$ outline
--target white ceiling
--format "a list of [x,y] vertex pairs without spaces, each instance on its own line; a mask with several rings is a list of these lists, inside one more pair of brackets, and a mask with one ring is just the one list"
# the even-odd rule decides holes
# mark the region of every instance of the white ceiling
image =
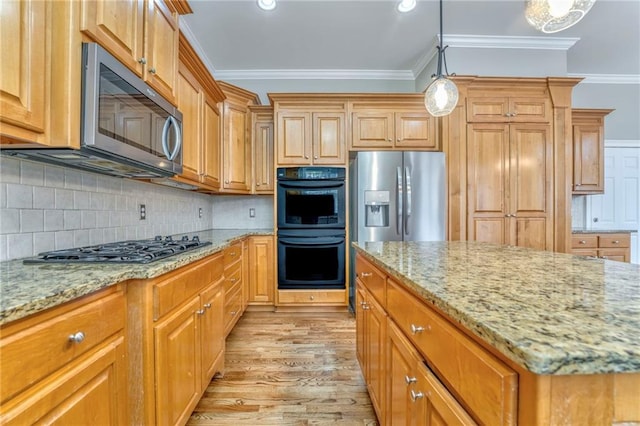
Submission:
[[[268,78],[285,74],[297,75],[325,70],[348,70],[354,78],[366,75],[393,75],[400,78],[412,78],[426,65],[425,58],[432,57],[438,31],[438,2],[434,0],[419,0],[416,9],[403,15],[396,10],[397,0],[279,0],[275,11],[264,11],[258,8],[255,0],[189,0],[194,13],[181,18],[181,27],[217,78],[224,80],[250,75],[255,78]],[[443,5],[445,43],[448,35],[497,36],[496,42],[531,42],[535,44],[560,38],[574,39],[567,53],[567,71],[571,74],[595,74],[640,79],[640,0],[597,0],[590,12],[576,25],[562,32],[546,35],[530,27],[524,17],[524,0],[472,1],[445,0]],[[461,75],[465,70],[454,70]]]

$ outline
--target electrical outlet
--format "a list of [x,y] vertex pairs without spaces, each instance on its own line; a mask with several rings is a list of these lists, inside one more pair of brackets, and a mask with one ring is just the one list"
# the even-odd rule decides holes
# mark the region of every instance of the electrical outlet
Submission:
[[139,215],[140,215],[139,219],[142,220],[146,220],[146,205],[144,204],[140,204],[139,207]]
[[201,218],[203,217],[203,210],[204,209],[200,208],[198,210],[198,217]]
[[255,208],[250,208],[249,211],[249,216],[250,218],[254,218],[255,216]]

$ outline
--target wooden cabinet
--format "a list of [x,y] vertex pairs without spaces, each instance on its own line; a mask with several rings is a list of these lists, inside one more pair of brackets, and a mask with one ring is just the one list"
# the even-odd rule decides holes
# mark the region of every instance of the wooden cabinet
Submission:
[[249,279],[249,288],[248,303],[251,305],[264,305],[273,306],[275,299],[275,274],[274,247],[274,236],[251,236],[248,242],[248,257]]
[[218,108],[219,102],[224,99],[224,95],[217,83],[210,74],[182,33],[179,39],[179,55],[180,61],[178,73],[177,92],[177,105],[183,116],[183,147],[182,152],[183,158],[183,172],[173,180],[193,185],[205,192],[216,192],[220,190],[220,172],[221,168],[220,155],[220,113]]
[[2,375],[0,419],[1,424],[19,425],[57,422],[62,423],[119,425],[128,423],[127,367],[125,330],[125,301],[123,285],[116,285],[82,298],[6,325],[1,328],[0,346]]
[[81,5],[81,31],[103,46],[168,100],[175,103],[175,91],[178,72],[178,11],[174,8],[172,3],[159,0],[136,0],[129,2],[103,2],[88,0],[82,0]]
[[128,332],[130,339],[129,381],[131,417],[129,424],[145,424],[172,425],[185,423],[215,373],[222,370],[224,362],[224,332],[223,315],[225,291],[223,253],[220,252],[153,279],[130,281],[128,285]]
[[385,415],[386,391],[386,361],[387,317],[384,309],[367,290],[362,281],[356,279],[356,317],[357,329],[363,333],[357,342],[357,353],[373,406],[379,419],[384,419]]
[[468,239],[472,240],[521,246],[545,250],[553,250],[552,188],[550,178],[553,172],[551,137],[551,128],[544,124],[469,124],[467,132],[467,161],[469,185],[468,196],[469,215],[468,230]]
[[222,183],[221,192],[238,193],[251,193],[252,159],[251,140],[248,125],[250,121],[249,110],[249,105],[259,105],[260,102],[256,94],[224,82],[219,82],[220,86],[226,97],[222,107]]
[[225,300],[223,324],[225,338],[231,331],[244,312],[245,306],[243,288],[244,284],[243,279],[243,242],[238,242],[223,250],[224,262],[224,278]]
[[253,165],[252,193],[257,194],[274,194],[274,188],[274,128],[273,107],[269,106],[250,106],[252,131],[251,138],[252,141]]
[[624,262],[630,262],[630,233],[599,233],[577,233],[572,235],[572,254],[594,257]]
[[551,104],[548,99],[539,97],[520,97],[516,96],[504,97],[494,97],[490,91],[488,95],[484,95],[476,97],[472,96],[468,98],[466,103],[467,113],[467,121],[477,123],[501,122],[518,123],[546,123],[550,122],[552,117]]
[[347,156],[345,126],[345,113],[341,111],[322,111],[317,112],[305,110],[278,111],[277,118],[278,131],[277,136],[277,162],[278,166],[297,165],[345,165]]
[[572,109],[573,144],[573,194],[599,194],[604,193],[604,126],[605,116],[614,110],[608,109]]
[[438,150],[435,128],[436,120],[425,111],[395,111],[382,110],[378,111],[358,111],[352,113],[352,132],[351,145],[352,149],[387,149]]

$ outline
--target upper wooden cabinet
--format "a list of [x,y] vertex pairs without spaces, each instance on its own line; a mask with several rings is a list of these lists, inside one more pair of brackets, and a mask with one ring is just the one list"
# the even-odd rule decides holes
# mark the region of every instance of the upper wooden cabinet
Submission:
[[352,131],[351,148],[356,149],[369,149],[373,148],[434,150],[438,149],[436,138],[435,125],[437,121],[425,111],[421,112],[415,111],[405,111],[395,112],[382,110],[378,112],[365,111],[352,113]]
[[467,121],[472,122],[525,122],[529,123],[534,122],[541,122],[546,123],[551,120],[551,104],[549,100],[544,98],[528,97],[493,97],[492,92],[488,92],[487,96],[469,97],[466,102],[467,110]]
[[140,76],[170,102],[176,103],[175,91],[178,72],[178,11],[172,2],[164,2],[160,0],[108,1],[82,0],[81,5],[81,30],[108,50],[129,68]]
[[252,193],[257,194],[273,194],[274,190],[274,127],[273,108],[270,106],[250,106],[252,131],[251,135],[253,158],[253,168]]
[[250,124],[249,106],[261,104],[256,94],[225,82],[218,82],[226,98],[223,103],[222,112],[222,181],[221,192],[238,193],[251,193],[252,163],[251,139],[248,125]]
[[593,194],[604,193],[604,126],[605,116],[614,110],[608,109],[572,109],[573,144],[573,194]]

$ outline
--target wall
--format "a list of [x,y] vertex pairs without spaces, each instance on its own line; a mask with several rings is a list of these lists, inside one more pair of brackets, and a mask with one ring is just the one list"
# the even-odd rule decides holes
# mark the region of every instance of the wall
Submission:
[[[41,252],[132,239],[152,238],[156,235],[164,235],[193,232],[212,228],[214,198],[207,195],[147,183],[101,175],[0,156],[0,261],[32,256]],[[147,220],[139,220],[139,204],[146,204]],[[203,208],[203,218],[198,218],[198,208]]]
[[[274,225],[274,198],[270,195],[251,196],[235,195],[218,195],[213,197],[214,201],[213,206],[213,227],[225,229],[257,229],[262,228],[273,229]],[[250,209],[255,209],[255,217],[250,217]]]

